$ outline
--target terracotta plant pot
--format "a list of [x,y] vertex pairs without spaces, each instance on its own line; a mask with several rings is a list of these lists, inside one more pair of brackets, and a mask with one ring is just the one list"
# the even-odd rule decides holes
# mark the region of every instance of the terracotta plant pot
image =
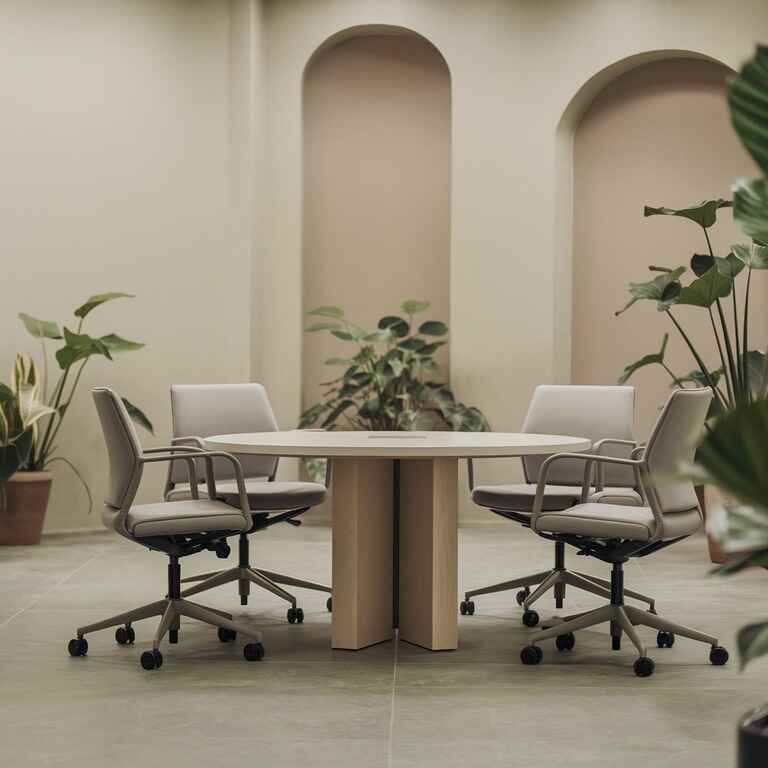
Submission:
[[0,508],[0,545],[35,545],[40,543],[41,535],[49,498],[53,474],[46,472],[17,472],[6,483],[6,504]]
[[739,723],[738,736],[738,768],[762,768],[768,764],[768,706],[763,706],[745,715]]
[[[707,510],[708,502],[711,507],[718,495],[722,498],[722,493],[714,488],[707,486],[697,486],[695,490],[697,495],[705,522],[707,518]],[[724,564],[732,555],[725,553],[717,540],[707,533],[707,538],[710,560],[714,564]]]

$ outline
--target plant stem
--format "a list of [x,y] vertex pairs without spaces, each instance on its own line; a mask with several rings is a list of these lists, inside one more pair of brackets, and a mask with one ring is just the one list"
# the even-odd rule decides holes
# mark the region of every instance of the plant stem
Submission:
[[752,396],[752,391],[749,379],[749,375],[747,355],[749,349],[748,344],[749,310],[750,289],[751,287],[752,267],[749,265],[745,293],[744,309],[742,331],[743,329],[742,356],[743,381],[745,389],[747,393],[747,399],[750,400]]
[[734,393],[732,388],[729,368],[726,363],[722,345],[720,340],[719,335],[711,307],[708,307],[708,312],[721,361],[723,372],[723,376],[726,382],[726,387],[729,399],[733,404],[734,400]]
[[736,350],[736,367],[740,382],[740,387],[742,392],[742,396],[748,401],[747,384],[745,380],[743,363],[744,359],[744,355],[742,354],[738,313],[735,277],[732,281],[732,303],[733,315],[734,335]]
[[732,343],[730,337],[724,312],[719,298],[716,303],[723,332],[729,367],[734,393],[734,402],[737,403],[741,398],[740,373],[734,360]]
[[53,392],[50,407],[54,409],[57,413],[52,414],[48,420],[42,441],[40,443],[37,456],[34,459],[34,466],[43,466],[47,460],[47,456],[45,450],[45,446],[48,441],[55,419],[60,418],[58,411],[64,386],[66,382],[71,366],[68,366],[61,375]]
[[682,389],[684,385],[680,378],[676,376],[668,366],[664,362],[660,362],[662,366],[672,379],[676,386]]
[[[82,374],[84,368],[90,358],[85,358],[79,368],[71,388],[69,396],[64,406],[65,412],[66,413],[73,398]],[[55,428],[51,434],[46,448],[48,453],[50,453],[50,447],[55,439],[61,426],[63,419],[63,415],[61,415]]]
[[707,381],[715,396],[715,399],[719,401],[721,406],[725,409],[725,404],[714,382],[712,376],[687,335],[675,317],[668,308],[666,312],[687,345],[702,373]]

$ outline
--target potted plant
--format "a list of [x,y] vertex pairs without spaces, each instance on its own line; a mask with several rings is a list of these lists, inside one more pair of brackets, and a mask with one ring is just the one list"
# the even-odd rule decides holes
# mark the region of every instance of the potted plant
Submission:
[[[73,312],[77,322],[75,331],[51,321],[40,320],[23,313],[18,316],[29,333],[41,343],[42,372],[31,358],[24,355],[17,355],[10,386],[0,384],[0,544],[37,544],[40,540],[52,479],[49,469],[56,462],[62,462],[71,468],[83,485],[88,498],[90,512],[92,501],[90,490],[76,466],[67,458],[57,454],[56,439],[75,394],[85,366],[92,357],[103,357],[111,361],[114,354],[141,349],[143,344],[127,340],[113,333],[95,338],[83,332],[83,325],[92,310],[111,300],[131,297],[123,293],[106,293],[93,296]],[[51,341],[63,342],[54,355],[60,372],[55,384],[49,394],[48,379],[49,364],[48,346]],[[136,422],[152,433],[152,425],[143,412],[124,399],[127,410]]]
[[[427,320],[416,324],[414,318],[429,308],[427,301],[407,300],[401,304],[402,315],[386,315],[379,320],[376,330],[369,331],[347,319],[342,309],[335,306],[318,307],[306,314],[321,319],[306,328],[306,332],[326,332],[355,346],[348,357],[337,357],[326,360],[326,365],[343,367],[343,372],[324,383],[323,399],[302,413],[298,427],[307,428],[317,425],[325,429],[334,429],[342,425],[352,429],[379,431],[422,430],[489,431],[488,421],[478,408],[458,402],[448,384],[436,378],[440,368],[434,355],[446,342],[448,327],[443,321]],[[322,477],[324,461],[310,459],[306,464],[310,477]]]

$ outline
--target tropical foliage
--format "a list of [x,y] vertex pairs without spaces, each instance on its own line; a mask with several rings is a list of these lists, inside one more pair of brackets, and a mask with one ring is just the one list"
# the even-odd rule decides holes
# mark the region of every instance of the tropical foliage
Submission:
[[[42,372],[28,356],[18,355],[9,386],[0,384],[0,485],[16,471],[36,471],[48,469],[56,460],[67,464],[81,481],[88,495],[90,508],[92,501],[90,491],[81,474],[69,459],[56,454],[56,441],[65,417],[74,398],[85,366],[94,356],[113,361],[114,355],[141,349],[145,344],[125,339],[113,333],[96,337],[82,331],[85,321],[92,311],[106,302],[121,298],[132,298],[129,294],[112,292],[92,296],[74,311],[76,325],[74,330],[53,321],[40,320],[22,312],[19,317],[26,329],[41,344]],[[49,347],[52,342],[62,342],[53,356],[60,372],[49,393]],[[152,433],[152,424],[141,410],[124,399],[127,410],[135,422]]]
[[326,306],[309,311],[308,315],[320,319],[306,328],[306,332],[326,332],[355,346],[349,356],[332,358],[325,361],[328,366],[344,368],[343,372],[322,384],[324,389],[321,401],[306,410],[301,416],[299,427],[305,428],[317,425],[329,430],[344,425],[351,429],[372,430],[429,430],[488,431],[489,425],[481,411],[458,401],[447,384],[436,379],[439,369],[434,354],[445,344],[448,328],[443,322],[432,320],[415,323],[415,316],[429,308],[427,301],[407,300],[401,306],[402,315],[388,315],[381,318],[375,330],[369,331],[350,321],[340,307]]

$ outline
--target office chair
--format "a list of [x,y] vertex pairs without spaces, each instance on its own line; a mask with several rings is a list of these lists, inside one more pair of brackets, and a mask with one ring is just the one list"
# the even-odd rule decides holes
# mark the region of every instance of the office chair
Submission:
[[[625,386],[542,385],[536,388],[521,430],[526,433],[571,435],[592,439],[594,453],[626,456],[636,445],[633,436],[634,414],[634,388]],[[558,541],[555,545],[555,560],[553,569],[468,591],[460,605],[462,616],[475,614],[475,596],[517,589],[516,602],[524,608],[522,623],[530,628],[539,624],[539,614],[530,607],[552,588],[557,608],[562,608],[567,585],[604,597],[610,596],[610,582],[584,573],[570,571],[565,568],[565,545]],[[520,484],[474,486],[473,460],[468,460],[470,492],[474,503],[529,528],[541,468],[546,456],[527,456],[522,459],[525,482]],[[542,501],[546,510],[562,510],[579,503],[581,497],[584,462],[572,460],[562,462],[550,473]],[[631,469],[618,465],[597,474],[595,487],[590,487],[590,500],[603,503],[642,504]],[[654,600],[637,592],[627,591],[627,595],[647,603],[654,611]],[[530,588],[539,585],[532,594]]]
[[[273,456],[237,455],[244,474],[247,499],[252,513],[253,525],[239,536],[238,566],[228,570],[203,574],[184,579],[184,583],[200,581],[197,585],[186,589],[181,595],[185,597],[237,580],[241,604],[246,606],[252,582],[289,603],[287,618],[290,623],[302,623],[304,618],[303,609],[297,606],[297,598],[279,585],[288,585],[331,594],[331,587],[254,567],[250,565],[248,534],[281,522],[299,525],[297,517],[325,500],[327,493],[325,486],[316,483],[275,481],[278,459]],[[188,445],[203,449],[203,438],[218,434],[277,431],[278,427],[264,387],[256,383],[245,384],[175,385],[170,388],[174,439],[173,446]],[[191,487],[186,467],[176,463],[169,466],[165,495],[166,500],[189,497]],[[214,461],[217,493],[221,499],[237,504],[238,499],[234,473],[231,464]],[[332,599],[328,598],[326,608],[332,610]]]
[[[544,656],[538,643],[555,636],[557,650],[568,651],[575,646],[574,632],[609,621],[613,650],[620,650],[622,633],[626,634],[639,653],[633,669],[639,677],[651,676],[655,667],[636,631],[636,625],[657,629],[658,648],[671,648],[678,635],[711,645],[710,662],[715,665],[726,664],[729,655],[716,638],[665,619],[654,613],[623,604],[625,595],[623,566],[631,557],[645,557],[682,540],[696,532],[702,526],[702,517],[692,482],[680,476],[681,467],[693,461],[696,445],[703,430],[712,395],[710,389],[681,389],[671,395],[654,428],[646,447],[630,459],[586,454],[561,454],[550,457],[542,465],[531,522],[532,529],[543,537],[577,547],[579,554],[592,556],[612,565],[610,604],[569,618],[553,627],[537,632],[520,654],[523,664],[539,664]],[[646,505],[641,507],[589,502],[586,483],[594,463],[624,467],[633,471],[646,499]],[[578,459],[585,461],[585,490],[580,504],[565,510],[547,510],[544,505],[547,477],[557,463]]]
[[[105,525],[126,538],[150,549],[166,553],[168,557],[168,590],[165,598],[141,607],[77,629],[76,637],[69,642],[68,650],[71,656],[80,657],[88,653],[88,642],[84,635],[117,625],[115,637],[119,645],[132,644],[135,639],[134,622],[154,616],[162,617],[154,637],[152,650],[143,652],[139,661],[145,670],[158,669],[163,661],[159,646],[167,633],[171,644],[177,643],[181,616],[186,616],[217,627],[219,640],[231,643],[239,633],[253,640],[244,646],[244,657],[250,661],[259,660],[265,655],[260,633],[232,620],[230,614],[186,600],[180,594],[180,558],[208,549],[216,549],[229,537],[247,530],[252,524],[242,472],[237,459],[223,452],[203,451],[197,448],[176,446],[143,450],[124,405],[119,397],[109,388],[99,387],[92,390],[107,449],[110,474],[102,518]],[[133,505],[146,463],[184,461],[193,480],[191,499],[183,502]],[[214,459],[231,464],[239,504],[233,505],[218,501],[212,464]],[[191,455],[202,459],[206,466],[209,499],[201,500],[197,492],[196,468]]]

